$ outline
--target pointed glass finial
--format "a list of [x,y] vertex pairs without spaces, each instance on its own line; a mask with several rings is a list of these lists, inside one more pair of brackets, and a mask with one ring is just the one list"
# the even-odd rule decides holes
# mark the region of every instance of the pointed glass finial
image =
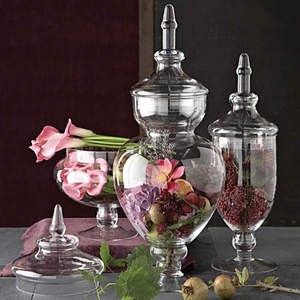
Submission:
[[245,96],[250,94],[250,78],[252,71],[250,66],[250,62],[249,57],[247,53],[242,53],[239,58],[238,68],[237,68],[236,72],[238,76],[238,84],[237,88],[238,90],[238,94],[242,95],[246,95]]
[[56,204],[53,215],[51,224],[49,228],[49,231],[52,237],[63,237],[65,233],[66,229],[66,228],[63,217],[62,208],[59,204]]
[[162,42],[162,46],[163,50],[174,50],[175,48],[176,41],[175,36],[175,32],[177,27],[177,23],[175,18],[175,14],[173,5],[169,4],[167,4],[164,9],[164,12],[162,21],[161,26],[163,34]]

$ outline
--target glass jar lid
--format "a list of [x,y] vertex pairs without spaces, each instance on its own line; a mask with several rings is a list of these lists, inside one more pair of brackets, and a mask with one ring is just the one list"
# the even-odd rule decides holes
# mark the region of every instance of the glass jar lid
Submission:
[[238,77],[237,86],[237,92],[230,95],[229,99],[232,104],[232,109],[223,117],[212,123],[208,128],[209,131],[212,136],[246,137],[254,137],[275,136],[278,131],[278,127],[274,124],[268,121],[259,114],[256,109],[256,104],[258,100],[258,96],[255,94],[250,92],[250,78],[252,71],[250,64],[249,57],[246,53],[242,53],[239,58],[238,66],[236,72]]
[[149,97],[179,97],[183,98],[206,94],[208,93],[208,89],[194,79],[190,78],[187,74],[184,73],[181,67],[181,63],[184,59],[184,53],[176,49],[176,39],[175,32],[177,27],[177,23],[175,17],[174,7],[170,4],[165,6],[165,8],[161,25],[162,31],[162,50],[158,51],[153,55],[157,63],[157,69],[151,76],[137,83],[133,88],[131,92],[132,96]]
[[95,284],[86,280],[83,273],[88,270],[96,274],[101,274],[104,269],[103,262],[98,258],[83,252],[78,249],[79,241],[76,236],[65,234],[66,228],[63,218],[62,209],[60,205],[56,205],[54,211],[51,224],[49,228],[50,236],[41,238],[37,242],[37,250],[32,254],[16,260],[13,264],[12,270],[17,278],[16,285],[19,290],[37,295],[52,295],[66,296],[87,294],[93,292],[96,288]]
[[157,63],[156,71],[150,77],[143,80],[134,85],[131,91],[133,99],[134,116],[138,123],[142,125],[146,131],[150,128],[159,130],[168,127],[168,131],[173,131],[178,128],[185,131],[193,130],[201,121],[205,115],[206,103],[206,98],[208,93],[208,89],[194,79],[190,77],[182,70],[181,63],[184,58],[184,53],[175,49],[175,32],[177,27],[177,23],[175,17],[174,7],[170,4],[165,6],[161,25],[162,31],[162,50],[155,52],[154,57]]

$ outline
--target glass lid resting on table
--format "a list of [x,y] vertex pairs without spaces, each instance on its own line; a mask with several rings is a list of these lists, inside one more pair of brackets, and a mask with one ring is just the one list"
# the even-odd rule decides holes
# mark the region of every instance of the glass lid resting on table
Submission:
[[79,241],[76,236],[65,234],[66,228],[63,218],[62,209],[60,205],[56,205],[54,211],[51,224],[49,228],[50,236],[41,238],[37,242],[37,250],[32,254],[16,260],[13,264],[12,270],[17,278],[16,288],[24,292],[33,293],[36,295],[78,295],[90,293],[96,288],[95,284],[86,280],[83,275],[85,271],[91,271],[96,274],[101,274],[104,268],[102,261],[98,258],[83,252],[78,249]]

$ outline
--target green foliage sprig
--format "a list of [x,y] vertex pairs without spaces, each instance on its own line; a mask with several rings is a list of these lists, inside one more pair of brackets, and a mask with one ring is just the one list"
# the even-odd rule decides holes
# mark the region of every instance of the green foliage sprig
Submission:
[[268,276],[261,280],[257,280],[255,284],[247,284],[248,281],[250,277],[248,269],[245,266],[241,271],[237,269],[235,269],[236,278],[234,276],[233,280],[237,286],[238,287],[251,287],[258,288],[265,291],[276,292],[284,292],[296,294],[300,295],[300,290],[298,289],[285,287],[280,285],[278,282],[279,278],[275,276]]
[[112,271],[112,268],[117,267],[127,267],[124,271],[119,273],[115,282],[103,284],[104,280],[103,275],[96,274],[91,271],[83,271],[82,274],[86,280],[94,282],[97,287],[96,291],[97,299],[101,300],[107,289],[112,287],[116,290],[118,297],[122,300],[151,300],[159,293],[160,289],[158,284],[160,272],[160,269],[154,266],[154,262],[147,247],[141,246],[136,247],[126,259],[116,259],[112,257],[109,246],[105,241],[100,248],[100,256],[104,264],[105,271],[106,270]]

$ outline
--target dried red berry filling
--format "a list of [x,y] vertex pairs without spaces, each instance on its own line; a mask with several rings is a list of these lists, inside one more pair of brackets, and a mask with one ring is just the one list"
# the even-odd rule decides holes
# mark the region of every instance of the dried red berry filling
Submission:
[[238,168],[236,163],[232,154],[228,154],[224,154],[226,170],[225,188],[218,204],[218,210],[225,220],[229,223],[235,226],[248,226],[255,225],[259,221],[265,217],[269,208],[266,192],[261,187],[245,186],[238,186]]

